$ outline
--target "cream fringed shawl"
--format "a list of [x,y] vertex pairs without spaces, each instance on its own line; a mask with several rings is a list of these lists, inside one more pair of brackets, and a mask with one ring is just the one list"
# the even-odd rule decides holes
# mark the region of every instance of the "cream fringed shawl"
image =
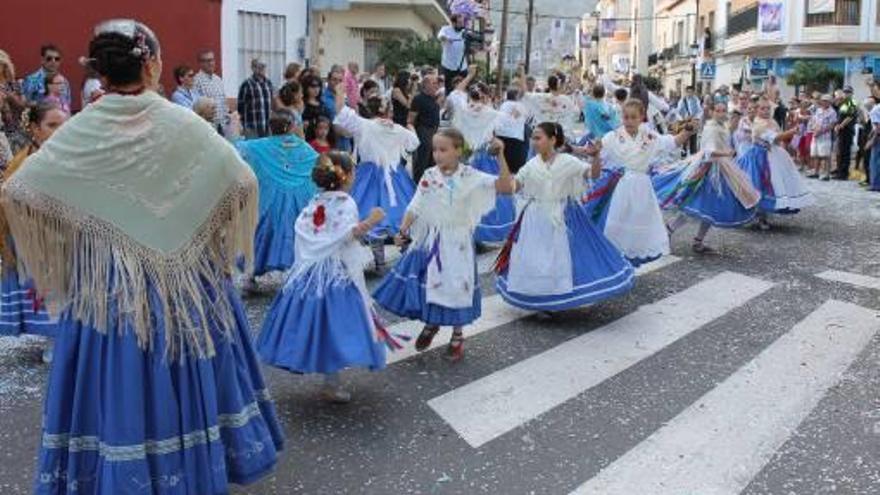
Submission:
[[242,254],[250,264],[258,200],[255,176],[230,145],[195,114],[150,92],[137,96],[108,95],[70,120],[4,185],[2,201],[18,251],[20,268],[33,277],[53,313],[69,310],[72,317],[103,332],[113,329],[133,328],[143,349],[153,349],[157,327],[163,328],[166,351],[171,357],[189,353],[209,357],[215,352],[209,326],[228,334],[237,323],[224,287],[237,255]]

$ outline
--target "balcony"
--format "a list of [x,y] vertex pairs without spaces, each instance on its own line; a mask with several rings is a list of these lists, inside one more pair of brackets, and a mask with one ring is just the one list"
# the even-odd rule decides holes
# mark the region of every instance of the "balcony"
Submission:
[[832,26],[860,26],[860,0],[835,0],[835,11],[830,13],[806,14],[805,19],[805,27]]
[[728,37],[733,37],[747,32],[756,30],[758,19],[758,9],[757,5],[753,6],[735,13],[732,13],[728,19],[727,26],[727,33]]

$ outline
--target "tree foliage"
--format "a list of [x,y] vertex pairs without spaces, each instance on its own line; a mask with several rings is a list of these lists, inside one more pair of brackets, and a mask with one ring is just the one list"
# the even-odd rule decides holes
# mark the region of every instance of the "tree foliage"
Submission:
[[379,48],[379,59],[385,64],[389,74],[395,74],[401,70],[407,69],[411,66],[418,67],[429,65],[435,67],[440,65],[442,49],[439,40],[432,38],[424,39],[414,35],[409,36],[388,38],[383,40]]
[[802,88],[808,92],[818,91],[823,93],[842,86],[844,79],[843,72],[832,69],[824,62],[800,61],[796,61],[786,80],[788,84],[794,86]]

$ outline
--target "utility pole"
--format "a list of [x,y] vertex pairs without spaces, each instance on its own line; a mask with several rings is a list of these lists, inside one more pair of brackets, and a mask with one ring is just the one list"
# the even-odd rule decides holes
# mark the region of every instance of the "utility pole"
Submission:
[[530,69],[533,23],[534,13],[534,0],[529,0],[528,5],[527,20],[527,29],[525,49],[525,73],[528,74]]
[[503,93],[504,71],[504,65],[505,47],[507,40],[508,14],[509,0],[503,0],[502,5],[502,12],[501,25],[500,40],[498,50],[497,74],[496,91],[496,96],[500,99]]

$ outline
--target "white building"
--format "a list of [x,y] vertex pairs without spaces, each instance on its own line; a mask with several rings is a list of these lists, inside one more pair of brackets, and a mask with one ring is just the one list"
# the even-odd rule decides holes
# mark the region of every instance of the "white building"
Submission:
[[306,34],[308,13],[307,0],[227,0],[222,2],[221,21],[221,33],[222,71],[227,95],[236,97],[240,83],[252,74],[250,66],[252,59],[259,57],[267,63],[268,77],[275,83],[281,82],[285,65],[291,62],[304,62],[307,56],[306,45]]
[[648,61],[650,54],[654,52],[654,24],[653,20],[654,12],[654,0],[631,0],[631,7],[632,29],[630,49],[630,57],[633,72],[647,73],[649,68]]
[[656,49],[649,57],[649,73],[661,80],[665,94],[675,93],[682,94],[685,88],[696,80],[697,46],[697,0],[656,0],[654,7],[653,44]]
[[328,2],[338,4],[335,9],[316,10],[313,14],[311,27],[313,35],[312,46],[314,64],[324,72],[333,64],[344,64],[356,61],[364,72],[370,70],[379,60],[379,48],[385,38],[413,35],[424,37],[434,37],[441,27],[449,22],[447,14],[439,0],[352,0],[348,2]]
[[[758,2],[754,0],[702,0],[700,4],[698,32],[705,26],[712,32],[706,53],[715,64],[716,72],[714,81],[705,81],[706,90],[724,84],[750,83],[753,87],[760,87],[770,74],[775,74],[779,81],[782,95],[786,98],[794,94],[795,88],[786,84],[784,80],[798,60],[809,60],[822,62],[844,74],[845,83],[853,86],[857,99],[868,95],[864,81],[873,70],[880,71],[880,3],[876,0],[835,0],[823,3],[833,11],[827,12],[814,12],[809,10],[824,2],[783,1],[781,32],[773,36],[760,36],[758,32]],[[661,52],[651,55],[652,62],[656,59]]]

